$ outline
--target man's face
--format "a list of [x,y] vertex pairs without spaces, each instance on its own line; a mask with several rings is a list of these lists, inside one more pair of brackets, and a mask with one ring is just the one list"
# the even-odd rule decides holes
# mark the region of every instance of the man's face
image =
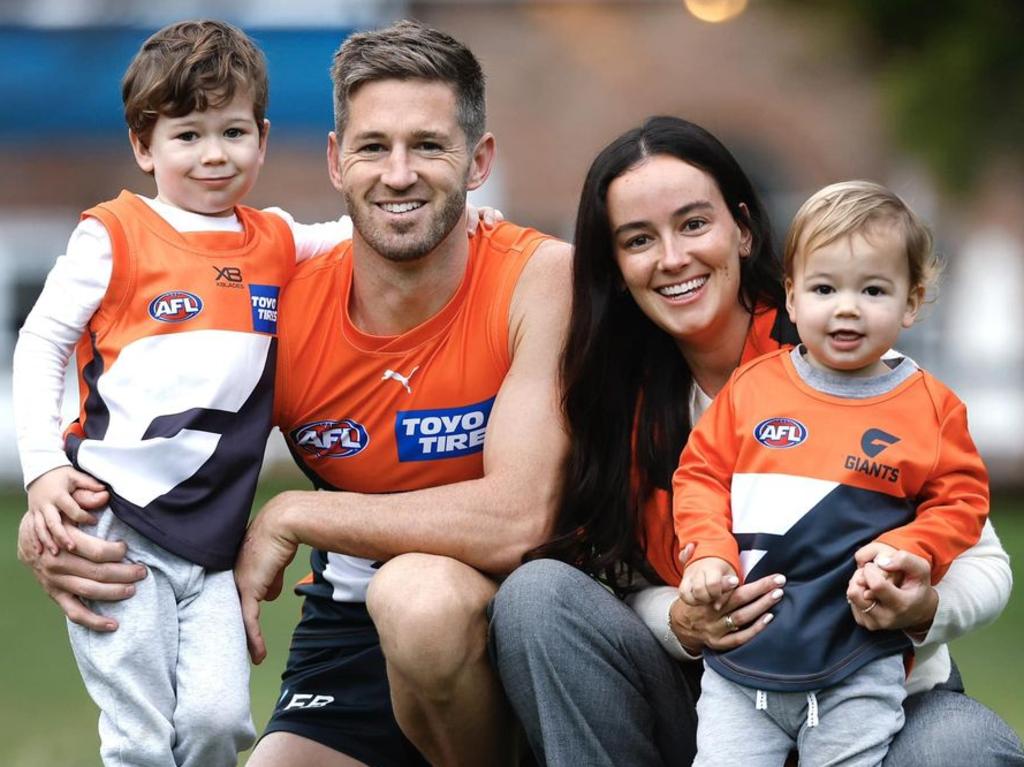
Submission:
[[420,80],[384,80],[363,84],[349,99],[347,124],[340,139],[332,134],[328,152],[332,181],[343,194],[358,236],[383,257],[395,262],[419,259],[435,249],[463,219],[467,189],[478,187],[487,173],[479,174],[473,147],[469,147],[457,119],[455,91],[445,83]]

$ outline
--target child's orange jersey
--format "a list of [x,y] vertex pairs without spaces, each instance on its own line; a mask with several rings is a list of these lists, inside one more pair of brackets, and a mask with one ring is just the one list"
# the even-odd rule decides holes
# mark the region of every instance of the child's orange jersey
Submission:
[[66,448],[73,463],[111,487],[111,508],[118,517],[161,546],[204,567],[230,569],[248,517],[271,420],[279,292],[294,270],[295,248],[290,228],[280,217],[243,207],[235,208],[244,232],[178,232],[135,195],[124,191],[117,199],[98,205],[82,215],[99,219],[109,234],[114,259],[108,290],[76,349],[81,402],[80,418],[66,432]]
[[804,691],[835,684],[871,660],[906,649],[910,645],[903,632],[868,631],[856,625],[846,600],[846,586],[855,569],[854,551],[875,539],[928,559],[936,582],[955,557],[978,541],[988,510],[987,473],[968,433],[965,407],[950,390],[926,372],[917,368],[885,394],[861,398],[838,397],[810,387],[796,370],[789,350],[768,355],[736,371],[693,431],[673,480],[675,521],[679,540],[697,542],[694,560],[710,556],[726,559],[748,581],[777,571],[787,576],[784,600],[774,610],[774,623],[741,647],[725,653],[708,652],[705,660],[724,676],[751,688]]
[[[682,576],[682,568],[679,562],[680,542],[676,536],[672,518],[672,495],[670,489],[655,489],[645,502],[642,511],[642,538],[647,561],[667,585],[678,586]],[[752,361],[761,355],[783,348],[788,348],[799,341],[795,327],[784,312],[761,307],[753,316],[741,356],[741,365]]]
[[[297,463],[319,488],[369,493],[401,492],[482,477],[482,454],[488,420],[495,397],[510,366],[509,311],[513,292],[524,265],[547,236],[503,222],[493,229],[481,229],[472,237],[465,277],[453,297],[435,316],[398,337],[365,335],[351,321],[348,310],[352,276],[351,242],[341,245],[333,253],[300,266],[284,297],[276,418]],[[338,601],[361,601],[374,570],[372,561],[332,553],[314,552],[314,584],[303,591],[331,597]]]

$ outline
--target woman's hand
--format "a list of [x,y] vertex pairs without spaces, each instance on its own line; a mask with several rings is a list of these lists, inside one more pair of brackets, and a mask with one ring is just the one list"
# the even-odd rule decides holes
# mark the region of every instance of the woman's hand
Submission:
[[851,579],[847,594],[855,621],[868,630],[901,629],[916,637],[926,635],[938,608],[938,595],[930,582],[931,569],[927,560],[903,550],[896,550],[894,554],[862,563],[862,557],[857,557],[859,567]]
[[[770,610],[782,598],[785,576],[776,573],[735,588],[719,608],[712,605],[688,605],[678,598],[671,606],[669,616],[670,628],[686,650],[692,654],[698,654],[703,647],[724,651],[744,644],[768,625],[773,617]],[[693,550],[692,544],[687,544],[680,553],[680,561],[684,567]]]

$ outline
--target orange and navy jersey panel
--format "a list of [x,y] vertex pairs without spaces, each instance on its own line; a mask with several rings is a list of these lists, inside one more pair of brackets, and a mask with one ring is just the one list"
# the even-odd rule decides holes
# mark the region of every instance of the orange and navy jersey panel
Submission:
[[135,195],[127,192],[84,213],[103,223],[111,239],[113,262],[109,288],[76,348],[82,412],[65,437],[71,460],[112,487],[111,508],[126,522],[169,550],[207,567],[230,568],[247,517],[271,416],[279,294],[294,270],[294,245],[289,226],[279,217],[242,207],[235,209],[245,231],[179,233]]

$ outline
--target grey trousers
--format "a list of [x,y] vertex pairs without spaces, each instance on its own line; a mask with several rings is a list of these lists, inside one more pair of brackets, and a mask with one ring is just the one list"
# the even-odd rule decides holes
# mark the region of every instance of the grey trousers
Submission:
[[[693,767],[777,767],[784,764],[791,750],[796,746],[801,763],[817,767],[876,767],[881,764],[893,738],[905,722],[902,703],[906,696],[904,663],[900,655],[875,660],[833,686],[814,691],[812,699],[806,692],[764,692],[764,710],[756,709],[757,691],[728,680],[711,668],[705,668],[697,708],[699,721],[697,738],[698,752]],[[812,724],[809,711],[812,702],[816,721]]]
[[238,597],[231,571],[212,572],[168,552],[122,523],[107,509],[101,513],[98,525],[85,531],[107,539],[123,539],[128,545],[127,559],[147,566],[147,577],[136,584],[135,596],[120,602],[89,602],[90,610],[116,618],[120,627],[113,633],[99,633],[68,622],[73,650],[89,694],[100,709],[101,758],[107,767],[235,767],[238,753],[251,745],[255,737],[249,706],[249,665]]
[[[518,568],[503,584],[491,604],[491,656],[539,764],[560,767],[601,766],[660,767],[691,764],[695,753],[695,681],[701,664],[677,663],[667,656],[634,612],[598,583],[565,563],[541,559]],[[1024,765],[1020,741],[1009,726],[994,713],[958,690],[937,689],[906,698],[904,729],[893,739],[884,767],[943,767]]]

